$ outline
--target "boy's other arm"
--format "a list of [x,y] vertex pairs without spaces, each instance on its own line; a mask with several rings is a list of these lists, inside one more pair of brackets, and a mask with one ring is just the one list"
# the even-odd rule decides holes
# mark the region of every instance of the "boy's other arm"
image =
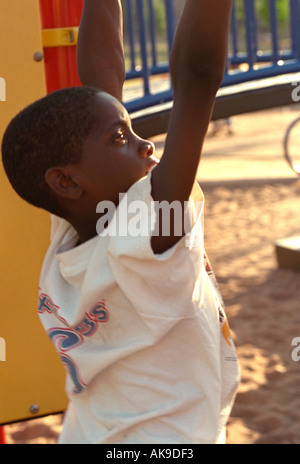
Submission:
[[122,91],[125,78],[125,66],[123,46],[123,20],[122,9],[120,0],[85,0],[83,10],[79,32],[77,48],[77,61],[78,73],[82,84],[86,86],[92,86],[103,90],[109,93],[121,101],[122,97]]
[[[232,4],[233,0],[187,0],[183,14],[177,30],[172,52],[170,65],[174,91],[174,102],[164,152],[159,165],[152,172],[152,194],[155,201],[167,200],[168,202],[179,201],[183,204],[188,200],[195,180],[202,149],[210,120],[217,92],[223,79],[227,57],[228,37]],[[181,237],[173,237],[155,236],[152,240],[152,247],[155,253],[160,253],[166,250],[176,243]]]

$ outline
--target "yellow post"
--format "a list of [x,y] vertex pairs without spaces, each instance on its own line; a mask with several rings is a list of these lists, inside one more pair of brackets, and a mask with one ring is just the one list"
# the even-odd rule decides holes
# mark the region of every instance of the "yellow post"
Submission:
[[[66,406],[67,401],[64,392],[64,370],[57,356],[41,326],[37,314],[37,297],[39,273],[43,258],[49,242],[49,214],[28,205],[17,196],[8,183],[1,163],[0,168],[0,294],[1,301],[0,308],[0,425],[12,422],[62,411]],[[7,125],[13,116],[27,105],[46,94],[44,63],[42,59],[43,48],[41,26],[38,0],[0,0],[0,140]]]

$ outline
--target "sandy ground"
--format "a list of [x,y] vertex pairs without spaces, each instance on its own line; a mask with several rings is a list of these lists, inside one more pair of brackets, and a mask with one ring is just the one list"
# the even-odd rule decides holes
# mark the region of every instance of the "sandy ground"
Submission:
[[[273,243],[278,239],[300,234],[300,186],[296,177],[284,162],[282,155],[282,142],[287,125],[300,113],[299,107],[294,107],[241,116],[232,119],[234,134],[229,135],[225,126],[217,136],[212,136],[212,127],[206,142],[203,159],[198,177],[206,196],[206,247],[214,266],[227,307],[227,311],[235,338],[242,371],[242,381],[228,427],[228,444],[300,444],[300,397],[299,392],[300,364],[292,360],[292,340],[300,335],[300,274],[290,270],[278,269]],[[62,415],[6,426],[7,442],[12,444],[25,443],[55,443],[61,427]],[[160,151],[164,137],[157,137],[156,142]]]

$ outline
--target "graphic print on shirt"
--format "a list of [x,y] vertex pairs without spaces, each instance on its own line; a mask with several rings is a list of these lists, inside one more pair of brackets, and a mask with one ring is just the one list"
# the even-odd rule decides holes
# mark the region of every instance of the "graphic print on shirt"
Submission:
[[41,293],[39,299],[38,313],[41,315],[47,312],[49,315],[53,315],[67,327],[53,327],[47,330],[48,335],[59,355],[63,363],[66,370],[70,376],[74,385],[73,394],[76,395],[80,394],[86,386],[80,375],[79,370],[75,362],[69,354],[66,354],[70,351],[81,345],[84,341],[84,337],[91,337],[96,333],[99,323],[107,322],[109,318],[109,314],[105,306],[104,300],[95,304],[90,311],[86,313],[81,321],[73,327],[69,327],[66,321],[58,314],[59,308],[48,295]]
[[218,283],[211,265],[208,257],[204,251],[204,266],[207,273],[210,278],[213,285],[216,290],[216,300],[218,308],[219,316],[220,323],[222,324],[222,334],[227,344],[231,347],[233,346],[232,341],[232,337],[230,328],[228,320],[224,310],[224,303],[219,287]]

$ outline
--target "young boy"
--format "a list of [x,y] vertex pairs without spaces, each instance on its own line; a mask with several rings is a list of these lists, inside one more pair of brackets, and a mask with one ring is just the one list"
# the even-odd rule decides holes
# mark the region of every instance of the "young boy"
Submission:
[[[82,82],[87,87],[67,89],[52,94],[25,109],[10,124],[4,136],[2,146],[3,163],[13,187],[25,200],[52,213],[52,238],[41,273],[38,311],[42,322],[67,370],[66,390],[70,401],[59,443],[150,444],[224,443],[225,427],[237,387],[239,375],[236,355],[220,297],[203,247],[203,195],[194,181],[216,94],[223,76],[227,51],[227,40],[232,0],[187,0],[177,33],[170,63],[174,89],[174,105],[164,152],[160,163],[155,159],[153,144],[138,137],[132,130],[129,116],[120,102],[125,73],[122,43],[122,12],[119,0],[85,0],[78,44],[78,67]],[[122,213],[126,212],[127,226],[135,217],[131,205],[137,201],[147,207],[143,217],[148,233],[112,233],[111,225],[118,221],[123,228]],[[181,206],[180,227],[169,218],[169,234],[156,227],[160,218],[155,207],[163,201]],[[188,199],[195,212],[190,231],[184,226]],[[106,220],[106,205],[117,207],[112,218]]]

